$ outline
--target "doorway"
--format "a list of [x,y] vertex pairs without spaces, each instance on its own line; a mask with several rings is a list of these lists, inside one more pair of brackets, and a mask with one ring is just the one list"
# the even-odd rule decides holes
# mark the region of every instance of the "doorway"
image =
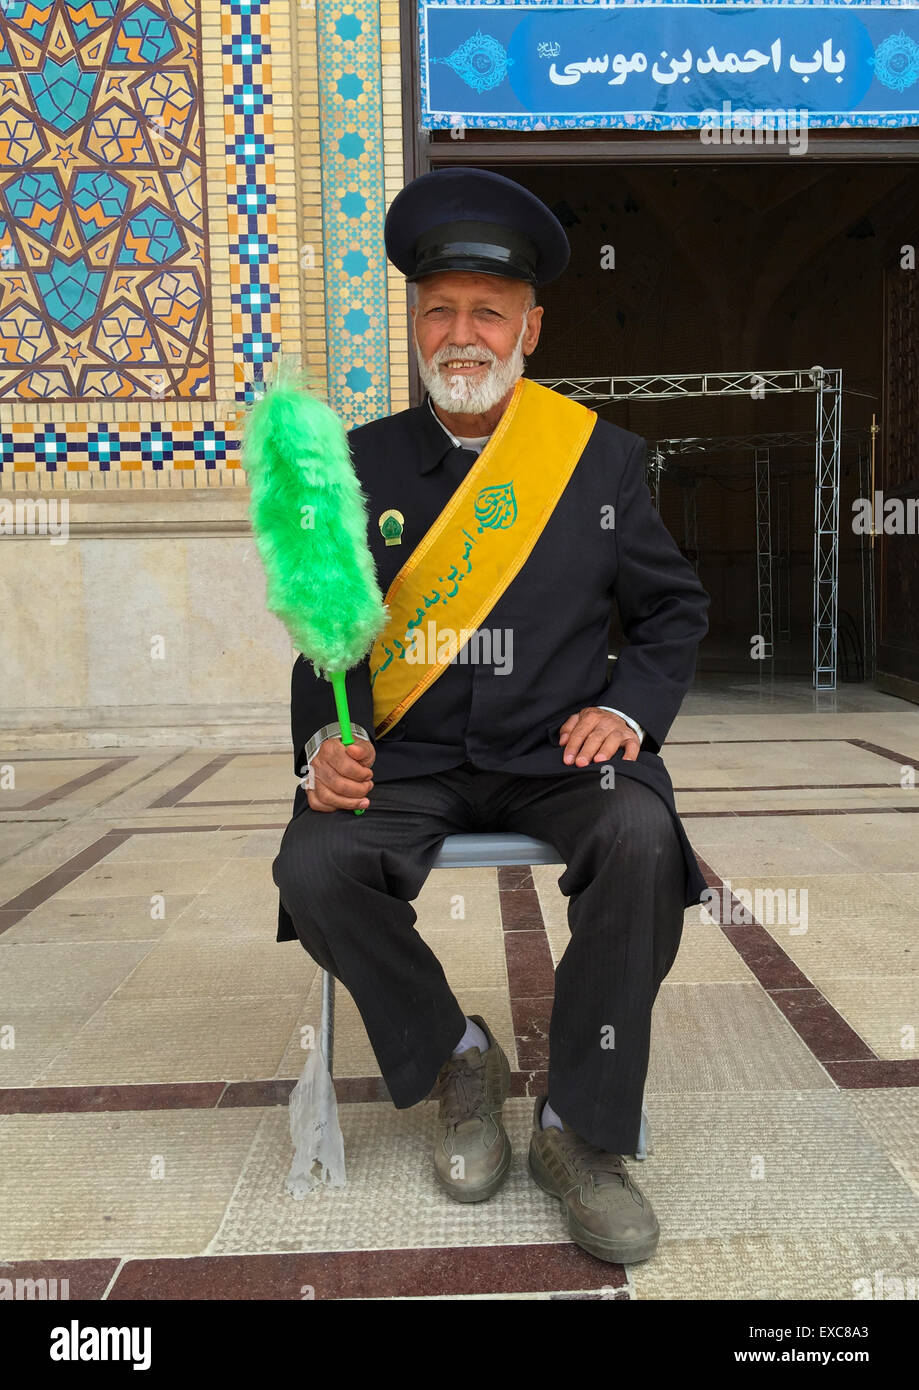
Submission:
[[[862,680],[873,671],[872,633],[877,629],[879,678],[890,675],[903,695],[919,670],[919,571],[914,538],[879,536],[874,543],[878,609],[872,622],[868,562],[871,539],[853,528],[853,504],[865,494],[872,440],[876,456],[876,486],[917,497],[917,371],[919,344],[915,271],[902,266],[902,247],[919,243],[919,181],[905,162],[782,161],[515,163],[474,161],[468,147],[457,161],[494,169],[533,190],[563,221],[573,250],[566,275],[538,293],[545,310],[541,340],[526,369],[534,379],[823,367],[841,370],[843,380],[838,591],[839,681]],[[813,659],[814,489],[814,397],[765,394],[677,400],[631,399],[600,406],[601,416],[641,435],[650,443],[700,439],[698,450],[680,448],[667,455],[658,495],[662,517],[712,596],[710,632],[700,651],[700,672],[749,673],[761,601],[762,488],[757,490],[757,450],[768,440],[775,631],[771,672],[809,681]],[[448,141],[437,140],[429,149],[437,168],[450,164]]]

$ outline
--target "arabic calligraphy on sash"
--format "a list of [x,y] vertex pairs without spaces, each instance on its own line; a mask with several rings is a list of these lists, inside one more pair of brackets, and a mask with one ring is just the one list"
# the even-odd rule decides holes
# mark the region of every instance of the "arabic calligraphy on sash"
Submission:
[[[458,563],[454,563],[444,576],[437,576],[444,587],[423,595],[414,615],[406,623],[402,638],[391,638],[381,644],[387,658],[370,669],[370,684],[372,689],[377,678],[394,660],[406,660],[411,664],[414,658],[416,630],[424,622],[430,610],[440,605],[446,606],[458,593],[460,584],[464,577],[472,572],[473,562],[472,552],[479,542],[466,526],[460,528],[464,539],[463,551]],[[506,530],[517,520],[517,504],[512,483],[482,489],[475,498],[474,507],[478,536],[487,531]]]

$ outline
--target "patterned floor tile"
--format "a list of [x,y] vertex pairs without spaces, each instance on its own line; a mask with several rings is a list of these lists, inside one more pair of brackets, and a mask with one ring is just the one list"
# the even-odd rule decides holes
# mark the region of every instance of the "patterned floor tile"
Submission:
[[66,941],[6,943],[6,937],[0,937],[0,1006],[8,1013],[21,1000],[34,1006],[79,1005],[98,1006],[108,999],[153,948],[154,942],[143,940],[70,943]]
[[672,984],[668,978],[662,986],[653,1012],[650,1062],[646,1085],[648,1091],[678,1093],[689,1091],[740,1093],[763,1090],[776,1091],[829,1088],[834,1086],[827,1074],[762,989],[756,983]]
[[43,1086],[123,1083],[261,1079],[274,1075],[302,1003],[299,995],[222,1000],[208,997],[109,1001],[96,1013],[40,1077]]
[[[843,1300],[888,1299],[899,1287],[889,1280],[899,1278],[903,1285],[919,1271],[919,1233],[855,1232],[843,1231],[797,1237],[793,1235],[748,1235],[690,1240],[663,1239],[653,1260],[628,1267],[633,1299],[684,1300]],[[847,1321],[857,1322],[857,1301]],[[776,1325],[780,1320],[773,1316],[767,1325]]]
[[0,1259],[78,1258],[83,1256],[199,1253],[216,1232],[245,1162],[262,1114],[246,1110],[109,1113],[105,1114],[21,1115],[0,1117],[0,1141],[4,1156],[0,1181]]
[[914,972],[896,977],[844,978],[829,976],[822,979],[821,989],[830,1002],[879,1057],[891,1060],[919,1057],[919,983]]

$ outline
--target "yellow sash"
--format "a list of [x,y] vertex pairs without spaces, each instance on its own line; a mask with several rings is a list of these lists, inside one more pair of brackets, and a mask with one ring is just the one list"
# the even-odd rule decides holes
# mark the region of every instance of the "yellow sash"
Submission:
[[382,736],[401,719],[409,707],[427,690],[475,632],[526,561],[569,480],[598,417],[586,407],[532,381],[520,378],[498,425],[460,486],[396,575],[385,597],[391,618],[370,652],[370,670],[376,737]]

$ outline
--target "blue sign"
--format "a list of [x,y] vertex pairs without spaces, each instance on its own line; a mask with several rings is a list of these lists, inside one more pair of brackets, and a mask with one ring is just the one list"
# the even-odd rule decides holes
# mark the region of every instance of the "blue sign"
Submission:
[[693,129],[715,125],[725,128],[797,120],[811,127],[919,125],[919,0],[913,3],[776,0],[772,3],[690,3],[686,0],[651,0],[651,4],[614,0],[495,0],[419,0],[422,124],[428,128],[459,126],[527,130],[590,127]]

